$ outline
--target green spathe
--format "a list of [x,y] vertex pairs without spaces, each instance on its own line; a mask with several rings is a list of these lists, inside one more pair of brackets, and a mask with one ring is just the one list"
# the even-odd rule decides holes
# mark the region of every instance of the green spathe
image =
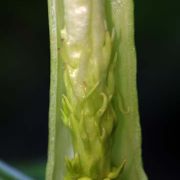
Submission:
[[141,159],[141,145],[139,121],[136,90],[136,64],[133,34],[133,8],[131,0],[105,0],[93,0],[89,1],[85,0],[49,0],[49,14],[51,45],[51,89],[49,133],[49,150],[47,172],[46,180],[59,180],[63,179],[74,180],[108,180],[112,179],[129,180],[145,180],[146,178],[142,168]]

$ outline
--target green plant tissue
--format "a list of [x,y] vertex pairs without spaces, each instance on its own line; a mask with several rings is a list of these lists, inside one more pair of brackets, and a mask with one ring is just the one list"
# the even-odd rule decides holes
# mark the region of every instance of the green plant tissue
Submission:
[[136,84],[136,54],[134,42],[134,9],[132,0],[48,0],[50,36],[51,64],[50,95],[49,124],[49,138],[48,159],[46,173],[46,180],[109,180],[113,179],[118,180],[146,180],[147,178],[143,168],[141,156],[141,132],[139,120],[138,106]]

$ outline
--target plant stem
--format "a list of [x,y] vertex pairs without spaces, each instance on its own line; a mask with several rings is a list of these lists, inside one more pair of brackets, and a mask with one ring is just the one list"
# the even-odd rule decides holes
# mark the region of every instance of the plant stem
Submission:
[[113,179],[120,180],[146,180],[147,178],[142,168],[141,155],[141,137],[139,121],[136,86],[136,56],[134,44],[134,39],[133,6],[132,0],[48,0],[51,53],[51,81],[50,104],[49,129],[49,146],[46,180],[109,180]]

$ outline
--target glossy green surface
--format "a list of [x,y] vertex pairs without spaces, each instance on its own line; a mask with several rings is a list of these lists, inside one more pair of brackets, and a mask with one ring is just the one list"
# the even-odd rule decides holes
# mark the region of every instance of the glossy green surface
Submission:
[[[136,87],[136,58],[134,45],[133,4],[131,0],[114,0],[101,3],[105,12],[102,19],[104,18],[108,28],[101,28],[96,24],[92,25],[92,31],[96,32],[92,36],[88,33],[87,39],[85,43],[93,49],[93,38],[96,43],[97,53],[90,53],[90,57],[94,57],[96,66],[92,66],[87,63],[85,67],[85,73],[79,73],[80,77],[74,84],[73,77],[67,81],[67,69],[64,69],[64,65],[67,60],[71,61],[67,52],[67,48],[71,53],[74,49],[82,51],[87,60],[89,56],[85,50],[88,49],[76,44],[75,47],[65,47],[66,39],[62,32],[68,20],[64,18],[63,0],[49,0],[49,16],[51,49],[51,82],[50,105],[49,136],[49,151],[46,180],[63,180],[66,174],[69,180],[84,179],[99,179],[142,180],[146,179],[142,166],[141,159],[141,138],[139,122]],[[112,44],[111,46],[107,43],[107,48],[104,53],[110,53],[108,59],[108,54],[101,59],[104,64],[106,57],[108,62],[106,66],[99,64],[98,57],[102,57],[101,50],[102,46],[100,42],[104,42],[107,36]],[[105,114],[113,110],[113,113],[109,113],[110,120],[106,121],[107,118],[97,118],[95,112],[102,108]],[[83,135],[89,128],[88,139],[90,146],[84,148],[84,142],[80,140]],[[100,128],[100,134],[96,131],[91,122],[99,122],[99,119],[110,123],[99,123],[97,128]],[[102,130],[109,132],[104,144],[98,140],[102,135]],[[125,162],[123,170],[120,176],[118,172],[114,171],[112,167],[119,167],[123,161]],[[75,123],[74,116],[78,117],[77,122],[84,117],[86,117],[82,122],[86,125],[83,129],[78,123]],[[85,93],[78,89],[82,82],[87,86]],[[86,109],[90,116],[83,116],[82,114]],[[96,34],[99,29],[102,36],[102,40]],[[104,99],[110,99],[107,106]],[[97,15],[92,20],[93,23],[98,15],[98,11],[96,11]],[[87,103],[82,103],[85,96],[89,99],[85,98]],[[114,69],[110,68],[115,61]],[[105,31],[111,34],[112,39]],[[80,67],[75,65],[78,71]],[[86,72],[92,72],[92,76]],[[76,155],[73,155],[73,148]],[[111,170],[115,174],[110,174]],[[94,1],[90,2],[95,5]],[[115,124],[112,122],[116,120]],[[71,27],[72,33],[74,33]]]

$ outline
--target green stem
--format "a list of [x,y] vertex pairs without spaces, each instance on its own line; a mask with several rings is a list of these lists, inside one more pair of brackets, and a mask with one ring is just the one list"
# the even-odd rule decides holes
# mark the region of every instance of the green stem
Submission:
[[113,179],[120,180],[145,180],[147,179],[143,170],[141,160],[141,144],[139,120],[136,89],[136,58],[134,45],[133,16],[133,4],[131,0],[48,0],[51,49],[51,82],[50,105],[49,132],[49,142],[48,161],[46,179],[49,180],[109,180]]

